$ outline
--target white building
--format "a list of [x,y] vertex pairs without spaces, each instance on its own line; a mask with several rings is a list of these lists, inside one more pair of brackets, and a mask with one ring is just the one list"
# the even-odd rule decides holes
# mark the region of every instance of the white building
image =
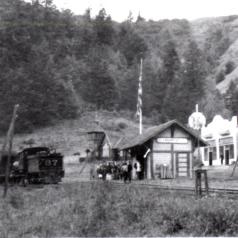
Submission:
[[201,137],[210,145],[203,148],[202,158],[204,165],[208,166],[217,165],[229,165],[235,162],[237,157],[237,145],[238,147],[237,140],[238,133],[237,120],[237,116],[233,116],[231,120],[223,119],[220,115],[216,115],[213,119],[213,121],[206,126],[201,129]]

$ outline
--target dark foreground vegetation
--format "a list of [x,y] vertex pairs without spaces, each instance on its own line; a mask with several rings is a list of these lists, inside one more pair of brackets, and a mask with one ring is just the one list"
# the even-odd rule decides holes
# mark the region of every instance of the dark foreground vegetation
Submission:
[[113,188],[110,183],[98,183],[80,183],[66,184],[58,186],[49,186],[39,189],[12,188],[7,200],[6,201],[0,200],[0,238],[13,237],[46,237],[69,236],[98,236],[102,237],[117,236],[163,236],[167,235],[178,236],[188,235],[195,236],[215,236],[238,235],[238,230],[237,220],[238,218],[238,202],[233,200],[214,198],[205,198],[200,200],[196,200],[192,197],[183,197],[179,196],[175,193],[152,191],[146,189],[140,190],[130,185],[126,185],[120,188]]

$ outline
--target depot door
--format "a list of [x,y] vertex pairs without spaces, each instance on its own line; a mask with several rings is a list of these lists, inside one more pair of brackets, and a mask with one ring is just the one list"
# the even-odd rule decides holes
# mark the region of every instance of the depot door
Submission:
[[212,166],[213,164],[213,152],[211,150],[209,153],[209,166]]
[[189,153],[183,153],[181,152],[176,154],[176,177],[188,177],[189,175]]
[[229,165],[230,153],[230,151],[229,150],[225,150],[225,165]]

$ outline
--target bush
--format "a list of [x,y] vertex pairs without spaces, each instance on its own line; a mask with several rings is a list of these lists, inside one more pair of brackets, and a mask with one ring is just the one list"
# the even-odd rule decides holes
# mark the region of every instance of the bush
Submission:
[[235,66],[234,62],[230,61],[228,61],[225,66],[225,73],[226,75],[229,74],[234,70]]
[[117,125],[119,129],[124,129],[128,127],[127,123],[124,121],[121,121],[117,122]]
[[128,125],[127,120],[126,120],[122,118],[119,118],[115,120],[109,120],[104,123],[103,128],[104,128],[111,131],[119,131],[128,127]]
[[220,83],[221,82],[225,79],[225,74],[223,70],[219,72],[216,76],[216,84]]
[[86,158],[84,157],[80,157],[79,160],[80,163],[84,162]]
[[238,226],[236,225],[238,216],[237,209],[235,203],[227,199],[221,199],[207,198],[209,199],[199,201],[197,205],[192,208],[191,215],[193,222],[190,229],[194,230],[197,234],[208,236],[230,235],[237,234],[238,230]]
[[109,182],[101,182],[63,184],[57,187],[47,186],[40,190],[23,191],[23,187],[13,194],[10,190],[8,201],[0,201],[0,222],[1,235],[3,234],[7,237],[26,237],[23,235],[46,237],[71,236],[96,237],[123,236],[182,236],[186,235],[193,236],[229,236],[238,234],[238,202],[235,200],[230,200],[226,198],[205,198],[197,200],[193,197],[188,197],[184,195],[169,191],[151,190],[144,188],[135,187],[128,185],[116,187]]

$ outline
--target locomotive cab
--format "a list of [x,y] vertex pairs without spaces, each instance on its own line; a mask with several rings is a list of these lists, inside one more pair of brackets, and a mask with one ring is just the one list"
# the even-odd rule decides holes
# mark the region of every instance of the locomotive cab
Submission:
[[47,147],[30,147],[32,148],[27,148],[18,154],[19,158],[19,172],[24,174],[26,180],[30,183],[57,183],[61,181],[64,176],[63,156],[59,153],[49,151],[51,150]]

